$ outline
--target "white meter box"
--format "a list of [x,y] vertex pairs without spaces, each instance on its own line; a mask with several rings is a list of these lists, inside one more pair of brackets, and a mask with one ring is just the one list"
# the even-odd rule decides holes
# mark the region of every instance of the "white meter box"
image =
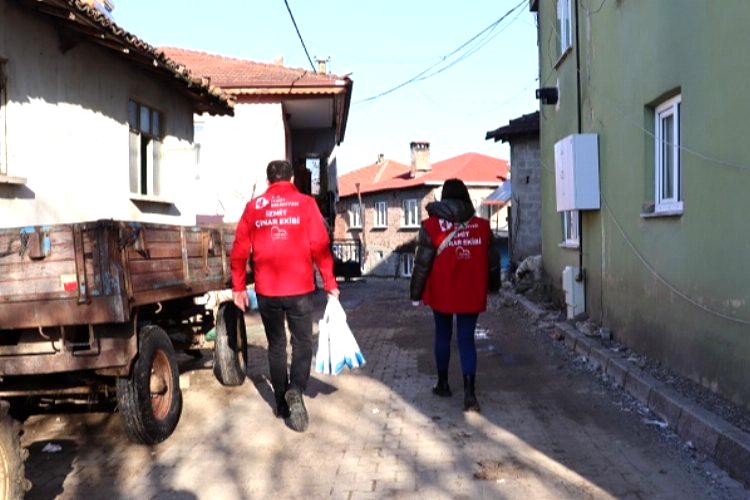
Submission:
[[556,204],[558,212],[577,210],[600,210],[598,134],[573,134],[559,141],[555,145]]

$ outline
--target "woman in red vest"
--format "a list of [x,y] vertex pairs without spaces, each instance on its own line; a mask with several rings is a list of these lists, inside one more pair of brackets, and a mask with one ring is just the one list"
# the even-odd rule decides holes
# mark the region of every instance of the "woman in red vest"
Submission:
[[419,234],[415,263],[411,280],[410,293],[412,301],[422,301],[433,309],[435,328],[434,350],[437,367],[438,381],[432,393],[446,398],[452,395],[448,382],[448,371],[454,314],[456,318],[458,344],[464,383],[464,410],[479,412],[480,408],[475,395],[476,353],[474,337],[478,314],[486,310],[488,288],[495,290],[499,287],[500,258],[488,221],[476,216],[472,202],[465,184],[460,179],[449,179],[443,185],[441,201],[427,204],[428,218],[423,221]]

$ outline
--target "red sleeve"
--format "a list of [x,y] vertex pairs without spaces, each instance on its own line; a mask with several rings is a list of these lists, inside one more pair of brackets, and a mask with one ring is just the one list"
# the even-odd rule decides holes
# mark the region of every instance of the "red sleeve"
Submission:
[[311,197],[308,201],[307,214],[307,224],[306,224],[311,251],[313,259],[320,272],[324,282],[324,287],[327,292],[338,289],[338,286],[333,271],[333,258],[330,251],[330,241],[327,228],[324,222],[323,217],[314,200]]
[[251,249],[251,213],[250,204],[248,204],[237,226],[233,245],[230,256],[232,283],[232,289],[235,291],[244,291],[246,288],[246,267]]

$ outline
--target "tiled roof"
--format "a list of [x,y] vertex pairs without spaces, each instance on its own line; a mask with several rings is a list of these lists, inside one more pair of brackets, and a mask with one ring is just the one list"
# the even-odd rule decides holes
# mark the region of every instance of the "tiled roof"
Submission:
[[344,197],[353,195],[357,193],[356,184],[360,182],[360,190],[362,194],[373,192],[411,188],[426,185],[438,185],[451,178],[458,178],[467,183],[479,183],[500,185],[508,176],[508,162],[504,160],[477,153],[466,153],[461,155],[432,164],[430,171],[420,176],[411,178],[409,166],[392,160],[384,160],[381,164],[375,163],[348,173],[339,177],[339,196]]
[[89,41],[111,50],[117,55],[151,72],[165,74],[192,99],[196,111],[223,114],[232,114],[232,99],[219,89],[211,86],[205,79],[193,76],[184,66],[178,64],[140,38],[117,25],[106,15],[93,5],[80,0],[40,0],[32,1],[16,0],[16,3],[27,6],[42,14],[53,18],[59,23],[83,36]]
[[511,120],[507,125],[486,133],[486,140],[492,139],[496,142],[501,141],[508,141],[513,137],[521,135],[534,134],[538,134],[540,129],[539,120],[539,111],[524,115],[518,118]]
[[170,47],[160,48],[164,54],[184,65],[194,72],[210,79],[212,84],[225,89],[231,89],[269,87],[340,87],[344,85],[345,78],[330,74],[320,74],[300,68],[291,68],[276,64],[264,63],[234,58],[192,50]]

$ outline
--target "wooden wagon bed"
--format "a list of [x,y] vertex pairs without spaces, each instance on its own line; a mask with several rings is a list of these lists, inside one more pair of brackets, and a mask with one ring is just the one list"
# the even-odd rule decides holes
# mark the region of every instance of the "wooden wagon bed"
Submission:
[[0,330],[128,322],[137,306],[204,294],[209,291],[227,288],[230,277],[228,256],[234,237],[234,228],[222,225],[182,226],[107,220],[89,222],[18,228],[0,229]]

